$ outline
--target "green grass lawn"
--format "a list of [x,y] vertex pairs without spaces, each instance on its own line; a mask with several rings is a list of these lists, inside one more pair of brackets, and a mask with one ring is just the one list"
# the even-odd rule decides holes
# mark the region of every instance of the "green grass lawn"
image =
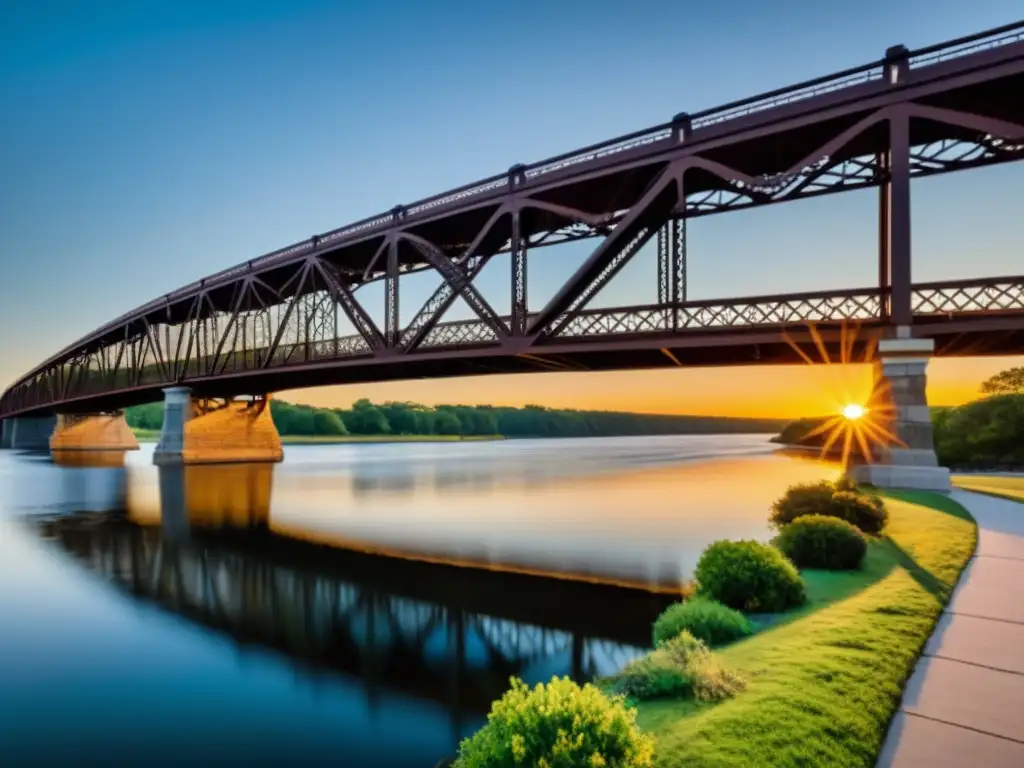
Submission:
[[906,681],[963,567],[974,551],[977,529],[967,512],[946,497],[925,493],[903,493],[889,497],[890,521],[886,538],[872,543],[863,570],[852,573],[805,571],[809,603],[752,637],[717,652],[723,663],[746,678],[747,690],[721,704],[699,704],[689,701],[656,701],[639,703],[639,725],[655,736],[657,766],[873,766]]
[[[357,435],[347,436],[281,436],[283,444],[326,444],[359,443],[427,442],[446,442],[504,440],[502,435],[484,436],[431,435],[375,435],[371,436]],[[160,434],[160,430],[132,429],[140,442],[157,442]]]
[[1003,497],[1016,501],[1024,502],[1024,477],[1007,477],[966,474],[966,475],[953,475],[953,482],[957,487]]

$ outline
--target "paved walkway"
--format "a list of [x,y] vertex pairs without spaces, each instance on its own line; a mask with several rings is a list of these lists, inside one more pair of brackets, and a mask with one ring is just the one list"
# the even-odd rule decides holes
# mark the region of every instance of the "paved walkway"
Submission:
[[879,759],[879,767],[942,766],[969,766],[973,768],[1024,767],[1024,504],[964,491],[954,491],[952,497],[970,511],[978,523],[978,546],[909,681]]

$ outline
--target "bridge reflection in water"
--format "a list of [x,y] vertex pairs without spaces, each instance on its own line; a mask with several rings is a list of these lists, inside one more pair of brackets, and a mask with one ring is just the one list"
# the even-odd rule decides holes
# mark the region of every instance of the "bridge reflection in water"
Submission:
[[[616,669],[648,645],[650,622],[671,598],[622,588],[375,556],[281,534],[271,524],[270,505],[274,465],[161,467],[158,506],[112,492],[107,510],[52,516],[39,521],[42,533],[120,589],[203,626],[224,633],[240,645],[255,644],[282,654],[318,676],[331,672],[359,680],[371,712],[383,694],[390,691],[442,704],[449,711],[452,744],[479,725],[493,700],[503,693],[512,674],[533,683],[557,674],[584,680]],[[125,481],[126,470],[106,456],[100,462]]]

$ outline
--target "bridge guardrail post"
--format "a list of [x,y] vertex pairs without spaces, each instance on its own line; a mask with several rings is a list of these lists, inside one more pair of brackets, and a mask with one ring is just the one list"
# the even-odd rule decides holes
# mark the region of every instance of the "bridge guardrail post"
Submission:
[[887,49],[884,56],[885,76],[886,81],[891,85],[900,85],[906,82],[910,67],[910,53],[907,47],[903,45],[896,45]]
[[692,120],[690,114],[685,112],[681,112],[672,117],[672,134],[674,142],[678,144],[683,143],[688,140],[692,131]]

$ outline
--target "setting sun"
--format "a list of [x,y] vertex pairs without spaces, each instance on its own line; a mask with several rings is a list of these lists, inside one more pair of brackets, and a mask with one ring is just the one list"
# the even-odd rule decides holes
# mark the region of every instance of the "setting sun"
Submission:
[[860,418],[864,415],[865,411],[864,407],[858,404],[848,404],[843,409],[843,416],[849,420],[855,420]]

